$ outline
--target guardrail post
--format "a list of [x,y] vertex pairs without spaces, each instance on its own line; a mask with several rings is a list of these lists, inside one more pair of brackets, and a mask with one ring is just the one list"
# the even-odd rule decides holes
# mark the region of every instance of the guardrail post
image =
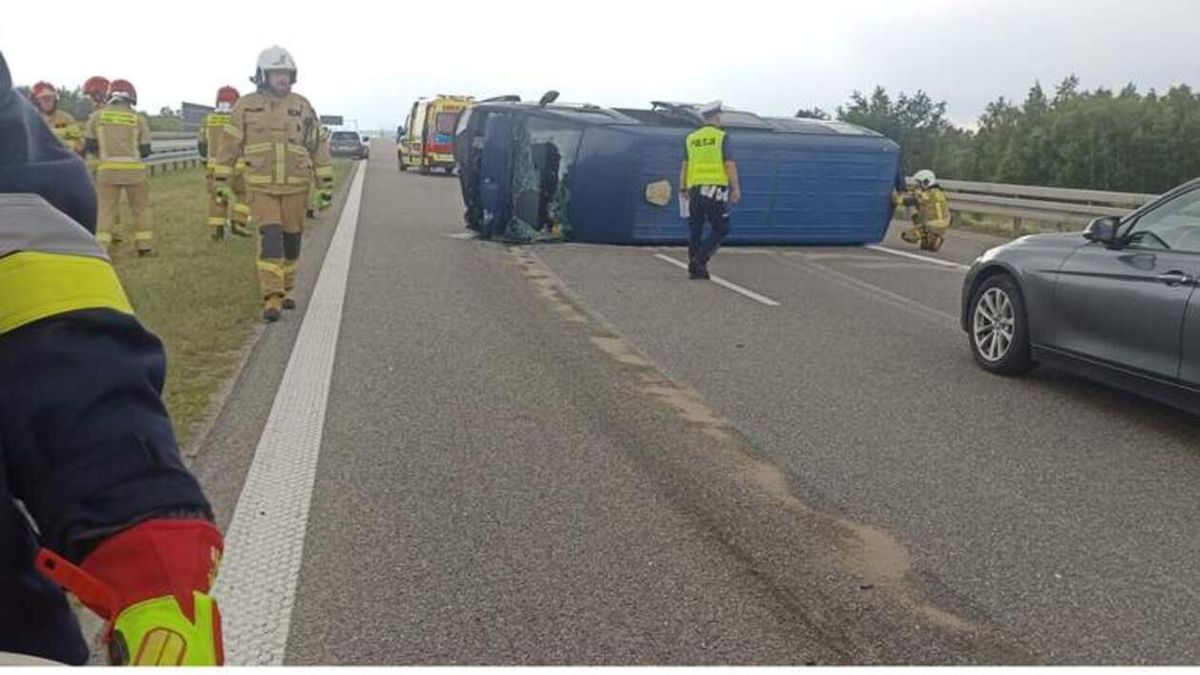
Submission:
[[1018,237],[1022,236],[1023,226],[1023,219],[1020,217],[1013,217],[1013,233],[1014,237]]

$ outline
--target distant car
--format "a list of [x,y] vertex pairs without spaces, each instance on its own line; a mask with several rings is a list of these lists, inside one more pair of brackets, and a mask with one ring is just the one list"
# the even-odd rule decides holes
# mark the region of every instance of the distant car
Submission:
[[969,268],[963,290],[961,319],[976,361],[986,370],[1002,374],[1021,374],[1041,363],[1060,366],[1105,383],[1200,414],[1200,293],[1196,292],[1200,273],[1200,179],[1181,186],[1124,217],[1112,216],[1094,219],[1083,233],[1033,235],[987,251]]
[[367,159],[369,155],[369,146],[357,132],[351,131],[333,131],[330,138],[330,150],[332,155],[336,157],[347,157],[357,159]]

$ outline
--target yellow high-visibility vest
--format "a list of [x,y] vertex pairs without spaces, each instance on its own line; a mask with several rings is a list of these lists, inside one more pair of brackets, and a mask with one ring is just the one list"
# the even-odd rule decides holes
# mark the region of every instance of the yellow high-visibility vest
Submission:
[[687,156],[687,170],[686,174],[687,188],[704,185],[729,186],[729,179],[724,167],[723,144],[727,132],[713,126],[705,126],[690,134],[686,140]]

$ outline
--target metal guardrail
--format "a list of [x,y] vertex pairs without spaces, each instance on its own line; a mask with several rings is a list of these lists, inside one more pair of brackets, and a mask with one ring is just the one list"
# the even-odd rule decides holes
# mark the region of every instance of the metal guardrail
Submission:
[[1121,216],[1158,197],[1150,194],[1115,192],[946,180],[939,182],[946,192],[952,211],[1012,218],[1014,234],[1022,234],[1025,219],[1083,228],[1093,218],[1112,215]]
[[203,165],[205,160],[198,153],[197,141],[194,135],[171,132],[157,132],[151,134],[151,154],[145,161],[150,175],[163,171],[184,169]]

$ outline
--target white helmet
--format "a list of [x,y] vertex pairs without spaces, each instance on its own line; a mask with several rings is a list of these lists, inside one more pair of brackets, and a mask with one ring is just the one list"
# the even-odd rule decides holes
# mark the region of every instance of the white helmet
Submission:
[[913,179],[918,186],[925,189],[939,185],[937,179],[933,171],[926,169],[925,170],[921,170],[914,174]]
[[295,84],[297,77],[297,68],[294,60],[287,50],[278,46],[272,46],[262,51],[258,57],[254,82],[260,85],[265,83],[265,73],[272,71],[288,71],[291,75],[291,82]]

